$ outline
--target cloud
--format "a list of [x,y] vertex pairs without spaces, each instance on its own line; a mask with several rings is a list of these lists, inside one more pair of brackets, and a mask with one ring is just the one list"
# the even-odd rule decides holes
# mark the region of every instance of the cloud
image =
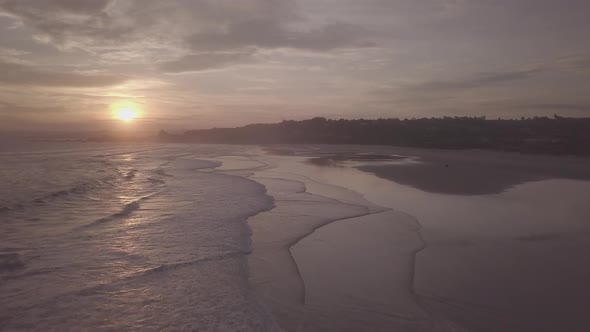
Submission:
[[19,19],[25,24],[34,28],[38,35],[38,38],[62,45],[66,43],[68,39],[73,39],[77,37],[103,37],[123,35],[128,28],[117,23],[106,11],[112,0],[45,0],[41,1],[33,0],[0,0],[0,11]]
[[253,53],[249,52],[239,52],[237,53],[200,53],[187,55],[179,59],[161,63],[158,67],[162,72],[171,73],[192,72],[223,68],[234,64],[241,63],[250,59]]
[[545,68],[539,67],[540,68],[524,69],[519,69],[511,71],[497,72],[485,72],[461,79],[453,80],[437,80],[418,84],[408,87],[413,90],[432,91],[460,90],[477,88],[500,85],[506,83],[525,80],[532,78],[544,72]]
[[[310,21],[298,7],[296,0],[179,0],[23,0],[0,0],[0,11],[8,14],[33,30],[33,39],[57,46],[61,51],[76,52],[81,50],[99,59],[101,66],[120,64],[139,64],[157,67],[160,72],[173,73],[200,71],[227,67],[251,61],[258,50],[286,48],[317,52],[325,52],[336,49],[361,48],[371,45],[368,32],[356,25],[339,22],[317,24]],[[68,74],[64,74],[58,81],[76,81]]]
[[586,52],[579,52],[581,53],[572,54],[562,57],[557,60],[556,67],[562,69],[578,72],[586,72],[590,70],[590,53]]
[[545,67],[537,67],[529,69],[517,69],[509,71],[488,72],[484,72],[457,79],[446,79],[432,80],[419,83],[396,86],[388,86],[372,89],[369,94],[380,101],[396,102],[405,101],[412,101],[410,102],[449,99],[455,99],[457,92],[502,85],[508,83],[527,80],[535,77],[546,71]]
[[217,31],[197,33],[187,38],[187,43],[195,50],[229,50],[247,47],[268,48],[291,48],[320,51],[324,51],[338,48],[361,47],[372,45],[369,41],[364,39],[367,33],[359,27],[350,24],[334,23],[315,28],[301,29],[290,28],[276,21],[267,19],[263,20],[251,20],[232,23],[224,29]]
[[50,106],[38,107],[27,105],[16,105],[11,103],[0,101],[0,114],[5,115],[20,116],[24,116],[37,115],[51,113],[62,113],[66,111],[66,109],[60,106]]
[[0,0],[0,12],[8,13],[34,29],[38,39],[66,48],[79,48],[96,53],[106,49],[138,49],[138,43],[145,48],[153,46],[183,47],[183,41],[195,52],[203,53],[252,47],[265,48],[285,47],[321,51],[339,48],[367,46],[367,32],[353,24],[342,23],[312,24],[304,14],[299,12],[294,0],[242,0],[238,2],[231,0],[171,0],[167,1],[151,0],[129,0],[125,1],[103,0]]
[[40,15],[44,11],[48,14],[57,12],[75,14],[90,14],[102,11],[113,1],[111,0],[45,0],[41,1],[35,0],[0,0],[0,8],[2,8],[6,11],[14,14],[26,16],[35,14]]
[[590,104],[578,104],[558,103],[546,103],[542,104],[531,104],[523,106],[523,108],[533,109],[548,110],[556,110],[579,111],[590,111]]
[[293,11],[290,0],[243,0],[239,2],[227,0],[212,1],[208,0],[128,0],[122,1],[104,0],[0,0],[0,11],[20,20],[26,25],[33,28],[39,39],[61,46],[99,47],[105,44],[124,46],[131,41],[142,42],[149,40],[163,42],[178,41],[192,32],[206,28],[217,27],[234,21],[271,17],[286,21]]
[[70,72],[63,72],[51,71],[32,66],[14,63],[0,61],[0,83],[10,85],[48,86],[53,87],[81,87],[85,88],[92,87],[103,87],[121,84],[129,80],[129,77],[121,75],[112,75],[90,74]]

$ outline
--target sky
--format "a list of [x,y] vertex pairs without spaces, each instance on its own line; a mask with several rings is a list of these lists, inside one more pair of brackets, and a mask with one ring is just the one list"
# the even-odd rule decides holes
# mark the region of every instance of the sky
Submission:
[[[34,130],[124,130],[126,125],[148,131],[159,129],[178,130],[236,126],[316,117],[347,118],[478,116],[513,118],[559,114],[563,116],[590,117],[590,0],[134,0],[0,0],[0,131]],[[129,105],[139,114],[135,120],[126,122],[114,117],[119,105]]]

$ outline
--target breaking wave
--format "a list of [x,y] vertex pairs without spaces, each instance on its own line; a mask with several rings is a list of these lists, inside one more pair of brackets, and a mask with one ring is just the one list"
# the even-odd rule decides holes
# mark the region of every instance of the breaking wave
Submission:
[[119,211],[106,217],[97,220],[89,224],[83,226],[80,228],[88,228],[93,227],[112,221],[119,219],[125,218],[131,215],[135,211],[141,208],[140,203],[162,192],[156,192],[139,198],[124,205],[122,209]]

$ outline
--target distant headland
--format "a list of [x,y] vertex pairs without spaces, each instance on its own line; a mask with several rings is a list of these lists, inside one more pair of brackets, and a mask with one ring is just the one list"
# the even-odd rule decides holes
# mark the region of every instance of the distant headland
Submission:
[[163,130],[159,132],[157,140],[164,142],[243,144],[336,144],[389,145],[426,148],[453,149],[487,149],[528,153],[590,155],[590,118],[568,118],[555,115],[554,117],[538,117],[515,119],[487,119],[483,117],[456,117],[405,119],[357,119],[353,120],[341,119],[335,120],[318,117],[309,120],[295,121],[285,121],[274,124],[253,124],[236,128],[218,128],[186,131],[182,134],[171,134]]

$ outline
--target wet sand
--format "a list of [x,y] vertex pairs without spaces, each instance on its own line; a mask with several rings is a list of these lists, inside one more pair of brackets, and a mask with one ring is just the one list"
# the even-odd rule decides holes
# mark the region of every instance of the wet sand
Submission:
[[338,221],[321,228],[292,247],[292,252],[301,272],[306,288],[306,315],[302,327],[303,331],[423,331],[440,330],[445,323],[433,319],[417,300],[413,284],[413,275],[416,253],[423,249],[424,244],[411,217],[398,212],[389,210],[384,212]]
[[[587,203],[590,192],[588,161],[583,159],[522,157],[478,152],[416,151],[379,147],[326,147],[301,148],[286,156],[260,155],[251,156],[267,166],[253,172],[249,177],[264,184],[275,201],[275,208],[251,218],[253,251],[249,259],[251,281],[262,300],[274,314],[282,328],[293,331],[392,331],[588,331],[590,320],[583,310],[590,304],[590,268],[584,264],[585,253],[590,252],[590,207]],[[330,153],[348,154],[363,153],[402,155],[408,158],[360,160],[356,158],[335,158],[333,162],[321,166],[309,162],[310,158],[330,159]],[[430,173],[444,160],[449,167],[425,180],[420,175]],[[456,186],[454,180],[471,176],[467,172],[481,175]]]
[[337,167],[351,165],[382,178],[428,192],[461,195],[476,195],[497,194],[520,184],[551,179],[590,180],[590,159],[578,157],[560,157],[517,154],[476,150],[454,151],[381,147],[350,147],[351,152],[335,151],[330,153],[331,147],[324,146],[310,154],[309,162],[318,166]]

